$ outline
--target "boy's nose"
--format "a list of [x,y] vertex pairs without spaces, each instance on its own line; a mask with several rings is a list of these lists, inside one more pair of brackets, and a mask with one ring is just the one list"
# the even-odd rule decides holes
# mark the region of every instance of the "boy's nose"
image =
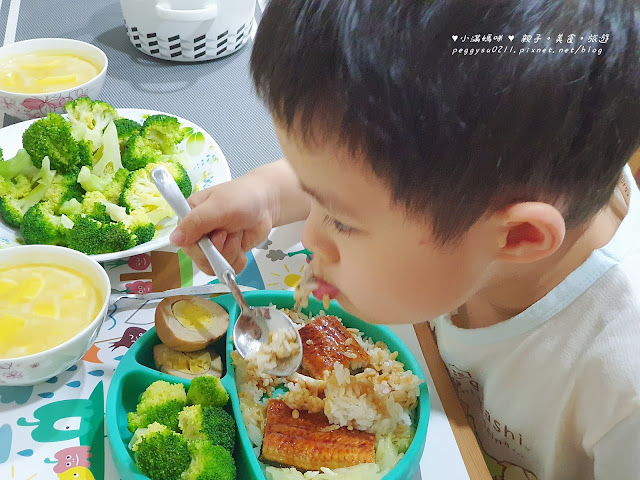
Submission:
[[339,261],[340,257],[337,247],[331,236],[327,231],[329,227],[323,224],[322,217],[322,212],[318,212],[317,209],[312,208],[309,216],[305,222],[302,235],[302,242],[305,248],[313,252],[315,257],[324,263],[335,263]]

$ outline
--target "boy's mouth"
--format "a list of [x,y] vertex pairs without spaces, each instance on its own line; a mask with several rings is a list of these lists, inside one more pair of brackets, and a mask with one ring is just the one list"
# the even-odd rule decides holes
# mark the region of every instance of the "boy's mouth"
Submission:
[[336,298],[339,295],[340,291],[337,287],[315,276],[315,280],[318,286],[312,293],[318,300],[323,300],[325,295],[328,295],[332,299]]

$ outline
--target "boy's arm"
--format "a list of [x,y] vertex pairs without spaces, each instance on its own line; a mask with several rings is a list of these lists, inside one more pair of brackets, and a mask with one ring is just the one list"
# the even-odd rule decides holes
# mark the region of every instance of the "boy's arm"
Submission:
[[271,194],[269,200],[269,207],[273,221],[273,226],[279,226],[298,221],[304,220],[308,217],[310,208],[310,200],[308,195],[301,189],[296,175],[290,165],[285,158],[279,160],[258,168],[247,174],[259,182],[267,182],[271,187]]
[[594,455],[594,479],[599,480],[638,480],[640,473],[640,409],[636,413],[624,419],[617,424],[602,438],[596,444],[593,451]]

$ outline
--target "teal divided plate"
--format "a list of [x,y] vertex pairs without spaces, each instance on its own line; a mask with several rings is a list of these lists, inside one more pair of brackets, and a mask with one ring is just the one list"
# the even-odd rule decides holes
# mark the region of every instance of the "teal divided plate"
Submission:
[[[135,410],[139,396],[153,381],[160,380],[182,383],[188,387],[189,381],[154,370],[153,347],[160,342],[153,327],[135,342],[118,366],[112,379],[107,398],[106,417],[108,437],[114,462],[122,478],[129,480],[141,480],[148,479],[137,468],[127,447],[132,435],[127,428],[127,413]],[[227,407],[236,420],[238,431],[238,440],[235,453],[238,480],[265,480],[261,464],[256,457],[243,422],[235,382],[235,376],[230,354],[234,347],[231,338],[234,323],[239,314],[238,306],[229,294],[211,299],[229,311],[230,321],[226,344],[226,371],[221,382],[230,394],[230,401]],[[387,327],[369,324],[347,313],[333,301],[326,313],[337,316],[342,319],[345,326],[357,328],[374,341],[384,341],[392,352],[398,351],[398,361],[420,378],[425,379],[420,366],[408,347]],[[430,407],[427,385],[422,382],[416,417],[416,433],[408,450],[391,472],[386,475],[383,480],[408,480],[418,470],[425,444]],[[280,308],[294,308],[293,291],[262,290],[244,293],[249,306],[265,306],[274,305]],[[309,308],[303,310],[305,314],[316,315],[323,309],[322,303],[310,298]]]

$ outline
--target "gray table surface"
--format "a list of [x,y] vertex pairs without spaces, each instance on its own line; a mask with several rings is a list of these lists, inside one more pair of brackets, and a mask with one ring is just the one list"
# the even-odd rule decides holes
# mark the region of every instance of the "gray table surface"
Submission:
[[[238,52],[220,59],[192,64],[155,59],[139,52],[128,40],[118,0],[21,0],[14,41],[40,37],[63,37],[81,40],[94,44],[106,53],[109,63],[105,83],[99,97],[119,108],[138,108],[164,111],[190,120],[204,129],[217,141],[226,157],[233,177],[237,177],[258,166],[280,158],[281,152],[274,133],[270,115],[255,94],[249,72],[249,61],[252,45],[251,41]],[[0,4],[0,35],[4,34],[7,23],[7,13],[10,2],[6,0]],[[6,116],[4,125],[9,125],[19,120]],[[256,17],[261,12],[257,6]]]

